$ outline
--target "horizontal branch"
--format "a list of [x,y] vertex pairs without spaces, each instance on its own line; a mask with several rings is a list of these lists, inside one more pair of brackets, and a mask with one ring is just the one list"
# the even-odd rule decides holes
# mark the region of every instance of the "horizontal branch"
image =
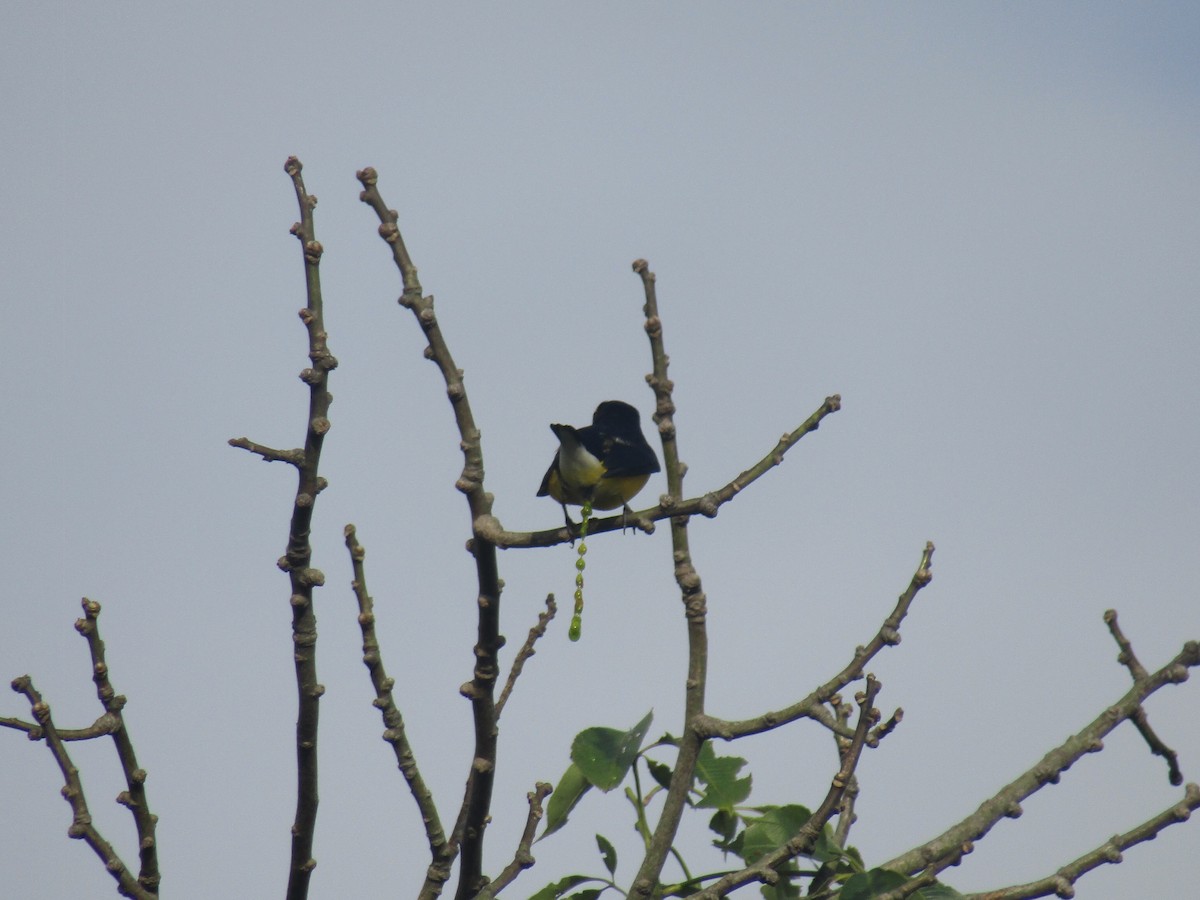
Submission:
[[304,465],[305,457],[303,449],[279,450],[256,443],[244,437],[229,439],[228,444],[237,448],[244,449],[261,457],[267,462],[280,461],[299,467]]
[[[661,497],[658,505],[634,512],[631,516],[617,515],[589,520],[588,531],[590,535],[618,530],[632,525],[650,533],[655,521],[682,516],[702,515],[709,518],[715,517],[722,506],[772,468],[781,464],[786,453],[805,435],[817,430],[824,417],[841,409],[841,395],[832,395],[807,419],[795,430],[782,436],[774,448],[755,464],[717,490],[685,500],[676,501],[668,494]],[[579,538],[578,526],[570,528],[565,526],[536,532],[511,532],[503,529],[498,519],[489,517],[475,521],[475,533],[503,549],[517,549],[552,546]]]
[[[58,738],[65,742],[90,740],[110,735],[122,726],[118,718],[106,713],[97,718],[91,726],[79,729],[58,729]],[[41,725],[12,717],[0,717],[0,726],[25,732],[30,740],[42,740],[45,735],[44,729]]]

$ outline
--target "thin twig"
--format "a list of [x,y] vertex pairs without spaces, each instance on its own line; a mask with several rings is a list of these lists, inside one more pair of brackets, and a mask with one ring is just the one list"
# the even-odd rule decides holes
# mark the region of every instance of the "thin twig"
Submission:
[[551,785],[538,781],[534,791],[528,793],[529,811],[524,829],[513,859],[501,872],[499,876],[477,894],[475,900],[490,900],[516,879],[521,872],[536,864],[531,849],[536,833],[537,826],[543,817],[543,802],[553,789]]
[[854,810],[860,790],[856,775],[850,781],[839,803],[837,811],[837,823],[834,830],[834,841],[839,848],[843,849],[847,846],[850,830],[857,820],[857,816]]
[[[859,792],[859,788],[856,777],[852,777],[839,803],[837,824],[834,831],[834,839],[837,846],[844,849],[847,845],[850,830],[857,818],[854,809]],[[848,725],[853,710],[850,705],[843,702],[840,694],[835,694],[829,701],[837,728],[833,729],[833,737],[838,750],[839,761],[843,761],[846,753],[850,748],[854,729]]]
[[869,747],[873,748],[877,747],[879,742],[898,727],[903,719],[904,714],[902,708],[897,708],[889,719],[885,722],[873,729],[869,735],[867,741]]
[[[1167,761],[1169,782],[1176,787],[1183,783],[1183,775],[1179,766],[1177,753],[1163,742],[1150,725],[1144,707],[1139,706],[1131,718],[1131,720],[1145,741],[1153,754],[1163,757]],[[1104,619],[1120,650],[1117,660],[1127,667],[1134,681],[1146,677],[1146,671],[1135,655],[1131,643],[1119,627],[1116,611],[1110,609],[1104,613]]]
[[399,767],[417,804],[425,829],[431,855],[427,879],[444,883],[449,877],[453,857],[431,792],[420,773],[413,750],[408,739],[402,714],[396,705],[393,694],[394,679],[387,675],[375,629],[375,616],[372,599],[367,588],[364,565],[365,549],[357,540],[355,526],[347,525],[344,530],[345,542],[350,555],[354,578],[352,585],[359,609],[358,619],[363,638],[363,661],[368,670],[375,693],[373,704],[380,712],[384,726],[383,738],[391,745]]
[[[489,821],[497,751],[497,729],[494,693],[499,667],[497,654],[505,642],[499,631],[500,597],[501,589],[495,543],[481,531],[480,524],[492,520],[492,496],[483,490],[484,466],[481,438],[468,399],[462,370],[457,367],[439,325],[432,296],[425,296],[398,225],[398,214],[387,206],[378,190],[376,169],[368,167],[356,173],[363,188],[359,198],[374,210],[380,222],[379,234],[392,249],[393,259],[402,278],[403,292],[398,302],[413,313],[428,342],[425,355],[437,365],[442,374],[458,429],[465,463],[455,486],[468,499],[473,537],[468,546],[476,562],[478,623],[473,678],[460,690],[472,703],[475,740],[473,759],[459,816],[450,839],[450,848],[462,849],[456,900],[471,898],[487,883],[482,871],[484,835]],[[442,887],[427,880],[420,896],[435,897]]]
[[554,595],[550,593],[547,597],[545,602],[546,610],[539,614],[537,624],[531,628],[525,642],[517,653],[510,668],[509,674],[504,687],[496,704],[496,719],[500,718],[504,707],[517,679],[520,675],[527,660],[535,654],[534,644],[546,633],[547,626],[557,613],[557,607]]
[[[96,719],[92,725],[81,729],[58,729],[59,740],[66,742],[90,740],[110,734],[122,726],[120,720],[105,713]],[[25,732],[30,740],[41,740],[44,736],[44,731],[41,725],[14,717],[0,717],[0,726]]]
[[11,684],[13,690],[24,695],[30,702],[32,715],[42,728],[44,738],[56,761],[64,778],[63,796],[72,807],[73,820],[67,835],[72,838],[84,840],[94,851],[117,882],[122,895],[142,900],[153,900],[159,895],[140,884],[110,844],[94,826],[78,772],[57,732],[52,719],[50,707],[35,688],[30,677],[25,675],[13,680]]
[[82,604],[84,617],[76,621],[75,628],[88,642],[97,694],[107,716],[120,723],[111,732],[128,789],[118,796],[117,801],[129,809],[137,829],[140,861],[139,884],[149,892],[157,895],[161,878],[157,854],[156,825],[159,818],[150,810],[145,787],[147,772],[138,765],[136,754],[122,712],[127,702],[125,696],[117,694],[110,681],[104,643],[99,634],[98,621],[101,604],[83,597]]
[[931,562],[935,548],[932,542],[927,542],[922,554],[920,562],[904,592],[900,595],[894,608],[867,645],[858,647],[851,662],[839,673],[801,700],[787,707],[744,720],[722,720],[706,715],[695,724],[702,734],[728,740],[772,730],[802,717],[813,718],[845,737],[845,725],[836,721],[823,705],[850,683],[862,677],[866,665],[885,647],[900,643],[900,627],[918,592],[932,581]]
[[228,444],[236,448],[244,449],[261,457],[265,462],[281,461],[297,467],[303,466],[305,461],[304,449],[279,450],[251,441],[244,437],[229,439]]

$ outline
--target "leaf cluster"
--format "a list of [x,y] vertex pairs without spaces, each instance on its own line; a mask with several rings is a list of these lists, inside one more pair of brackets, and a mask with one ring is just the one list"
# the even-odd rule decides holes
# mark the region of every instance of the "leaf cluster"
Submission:
[[[624,793],[635,814],[634,828],[648,848],[650,842],[649,807],[659,793],[668,789],[677,772],[671,764],[656,758],[653,752],[678,747],[680,740],[668,733],[649,745],[642,746],[653,719],[652,711],[627,731],[599,726],[581,730],[572,743],[570,764],[560,779],[547,806],[542,840],[566,826],[569,816],[593,787],[607,793],[629,781]],[[707,826],[713,834],[712,847],[741,861],[737,868],[751,865],[792,838],[812,816],[812,810],[800,804],[748,806],[753,780],[744,757],[717,754],[710,742],[703,744],[688,793],[687,807],[693,811],[713,810]],[[853,846],[840,846],[833,827],[825,822],[811,851],[798,853],[776,868],[778,880],[760,887],[765,900],[790,900],[804,896],[801,889],[807,882],[807,896],[846,900],[874,900],[910,883],[903,874],[883,869],[866,870],[861,853]],[[575,873],[546,884],[531,900],[594,900],[609,890],[626,895],[616,882],[618,854],[611,840],[598,833],[595,842],[607,875]],[[687,897],[731,870],[693,874],[679,847],[673,843],[670,852],[684,874],[682,881],[662,885],[662,897]],[[948,886],[934,883],[907,894],[919,900],[954,900],[963,896]]]

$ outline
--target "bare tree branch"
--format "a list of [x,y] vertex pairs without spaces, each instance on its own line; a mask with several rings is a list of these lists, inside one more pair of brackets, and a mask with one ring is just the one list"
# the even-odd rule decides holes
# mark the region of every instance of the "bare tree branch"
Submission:
[[449,876],[454,854],[443,829],[431,791],[420,774],[413,750],[408,739],[403,717],[395,703],[392,689],[396,680],[387,675],[375,629],[375,616],[372,599],[367,588],[364,565],[365,549],[357,540],[355,526],[347,525],[344,530],[345,542],[350,555],[354,578],[352,586],[359,608],[358,619],[363,637],[363,661],[367,668],[375,691],[374,706],[380,710],[384,726],[383,738],[391,745],[399,767],[417,804],[425,829],[431,855],[431,863],[427,870],[424,890],[432,891],[431,896],[437,896]]
[[85,637],[88,643],[97,695],[107,715],[119,723],[111,732],[126,782],[127,789],[116,800],[131,811],[138,835],[140,866],[138,882],[147,891],[157,894],[161,878],[157,854],[156,826],[158,817],[150,811],[145,789],[146,771],[140,767],[122,715],[127,698],[116,693],[108,677],[109,669],[105,655],[105,646],[99,634],[98,623],[101,604],[83,597],[82,606],[85,616],[75,622],[76,630]]
[[693,896],[694,900],[717,900],[743,885],[756,881],[774,885],[779,879],[778,867],[798,855],[811,853],[825,825],[838,811],[854,776],[870,728],[879,718],[878,711],[874,709],[874,701],[882,685],[871,675],[867,675],[865,691],[856,698],[860,707],[859,718],[850,744],[842,755],[841,764],[822,803],[791,839],[776,849],[765,854],[752,864],[736,872],[728,874]]
[[282,461],[298,468],[304,465],[305,461],[304,449],[279,450],[256,443],[244,437],[229,439],[228,444],[234,447],[246,450],[262,457],[265,462]]
[[[1131,720],[1147,744],[1152,753],[1163,757],[1167,761],[1169,782],[1173,785],[1177,786],[1183,783],[1183,775],[1179,767],[1177,754],[1160,739],[1150,725],[1144,707],[1139,706],[1132,716]],[[1119,627],[1116,610],[1105,611],[1104,619],[1120,650],[1118,661],[1127,667],[1135,682],[1148,674],[1135,655],[1131,643]]]
[[537,827],[543,816],[543,802],[553,789],[551,785],[538,781],[534,791],[528,793],[529,811],[523,832],[513,859],[502,871],[499,876],[476,895],[476,900],[491,900],[523,871],[534,865],[535,860],[531,852],[531,847],[535,837]]
[[298,696],[296,739],[297,767],[297,800],[292,839],[287,899],[306,899],[316,861],[312,854],[318,802],[318,770],[317,753],[319,700],[325,689],[317,680],[316,655],[317,632],[312,589],[325,583],[322,571],[311,567],[312,549],[309,538],[316,497],[327,485],[318,470],[323,440],[330,427],[328,377],[338,363],[327,347],[319,269],[324,247],[316,240],[313,213],[318,199],[306,192],[301,174],[302,164],[296,157],[289,157],[284,168],[292,180],[302,219],[290,228],[300,242],[305,268],[307,304],[298,314],[308,331],[310,368],[304,369],[299,376],[310,388],[305,445],[302,450],[278,451],[241,437],[230,440],[230,445],[254,452],[267,461],[282,460],[298,468],[298,482],[290,524],[287,551],[277,564],[290,578],[295,671]]
[[904,713],[902,708],[897,708],[888,720],[872,730],[867,739],[867,745],[872,748],[877,747],[880,741],[894,730],[900,723],[903,719]]
[[[122,726],[121,721],[105,713],[96,719],[91,726],[80,729],[58,729],[59,740],[66,742],[90,740],[110,734]],[[44,736],[44,729],[40,725],[13,717],[0,717],[0,726],[25,732],[30,740],[41,740]]]
[[1152,840],[1165,828],[1188,820],[1192,812],[1200,807],[1200,786],[1191,782],[1186,786],[1184,797],[1177,803],[1128,832],[1113,837],[1093,850],[1061,868],[1052,875],[1030,883],[966,896],[965,900],[1026,900],[1053,895],[1060,897],[1074,897],[1073,885],[1079,878],[1102,865],[1122,862],[1122,852],[1137,844]]
[[899,597],[896,606],[867,645],[858,647],[851,662],[840,672],[800,701],[782,709],[769,712],[748,720],[728,721],[704,715],[693,724],[705,736],[728,740],[772,730],[803,717],[813,718],[845,737],[845,727],[833,719],[823,705],[853,681],[861,678],[866,666],[884,647],[898,644],[900,640],[899,628],[918,592],[932,580],[931,563],[934,547],[933,542],[927,542],[919,564],[906,589]]
[[[700,750],[705,740],[694,724],[704,713],[708,658],[706,597],[691,557],[688,536],[688,516],[676,513],[670,520],[675,579],[679,588],[687,626],[688,658],[685,686],[684,731],[678,746],[675,764],[660,816],[630,891],[631,897],[651,897],[656,892],[662,869],[679,827],[683,809],[690,791]],[[665,349],[656,295],[655,278],[644,259],[633,262],[633,269],[641,277],[644,293],[644,327],[649,338],[653,369],[646,379],[656,397],[656,409],[653,416],[661,439],[668,486],[660,504],[672,508],[683,496],[683,479],[687,467],[680,461],[674,420],[673,385],[667,374],[669,361]]]
[[[857,819],[854,809],[860,790],[855,775],[850,780],[839,804],[837,815],[837,824],[834,831],[834,839],[838,847],[845,849],[847,845],[850,830]],[[834,729],[834,740],[838,750],[839,760],[843,760],[845,753],[850,749],[854,729],[849,728],[849,720],[853,710],[843,702],[840,694],[836,694],[829,701],[838,727]],[[868,733],[868,746],[870,746],[870,737]],[[849,734],[849,738],[842,735]]]
[[456,899],[464,900],[475,895],[488,882],[482,871],[484,832],[490,820],[490,808],[496,762],[498,729],[494,701],[495,682],[498,676],[498,652],[505,642],[499,631],[500,597],[501,589],[495,543],[484,534],[479,525],[492,520],[492,496],[483,490],[484,465],[480,433],[471,410],[461,370],[456,365],[436,319],[433,296],[423,296],[417,273],[397,224],[398,214],[387,206],[377,188],[378,173],[370,166],[356,173],[363,188],[359,198],[373,209],[380,221],[379,234],[392,249],[393,259],[401,275],[404,291],[398,303],[412,311],[428,342],[425,355],[440,367],[461,439],[464,465],[455,487],[466,496],[470,509],[473,537],[468,546],[476,563],[478,622],[473,678],[460,689],[472,704],[476,747],[462,805],[451,839],[452,845],[461,841],[461,865]]
[[539,614],[537,624],[531,628],[525,642],[517,653],[511,666],[506,683],[496,704],[496,717],[499,718],[516,681],[523,669],[524,664],[535,652],[534,645],[546,632],[547,626],[557,613],[557,606],[553,593],[547,595],[545,603],[546,610]]
[[941,872],[960,864],[963,857],[974,851],[974,843],[968,841],[930,866],[898,888],[876,896],[871,900],[904,900],[923,888],[933,885],[937,880]]
[[1177,656],[1156,672],[1139,679],[1127,693],[1082,730],[1048,753],[1034,766],[980,805],[978,810],[937,837],[885,863],[881,867],[905,874],[915,873],[958,851],[966,843],[980,840],[1002,817],[1016,818],[1022,814],[1020,802],[1047,785],[1057,783],[1062,773],[1083,756],[1103,749],[1102,739],[1124,720],[1131,718],[1146,698],[1166,684],[1181,683],[1187,679],[1189,668],[1200,665],[1200,642],[1188,641]]
[[25,675],[13,680],[11,684],[13,690],[24,695],[30,702],[32,715],[42,729],[44,738],[56,761],[64,778],[63,796],[72,807],[73,821],[68,830],[68,837],[84,840],[93,850],[116,881],[121,895],[141,900],[154,900],[158,895],[156,890],[142,885],[129,870],[111,845],[94,826],[78,772],[57,732],[52,719],[50,707],[35,688],[30,677]]

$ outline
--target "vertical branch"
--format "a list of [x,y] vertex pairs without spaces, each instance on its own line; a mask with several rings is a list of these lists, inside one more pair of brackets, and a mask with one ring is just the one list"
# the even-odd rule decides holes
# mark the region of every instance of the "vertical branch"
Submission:
[[352,585],[359,607],[359,621],[363,642],[363,660],[368,669],[376,695],[373,705],[380,710],[385,728],[383,738],[392,746],[398,766],[406,781],[420,811],[432,858],[420,897],[437,897],[449,875],[454,853],[447,839],[431,792],[420,773],[411,744],[408,740],[403,716],[395,703],[392,690],[395,680],[387,674],[376,632],[373,600],[367,588],[364,563],[365,549],[357,540],[355,527],[351,523],[344,528],[345,543],[350,554],[354,578]]
[[[700,750],[704,740],[693,726],[693,722],[704,713],[708,655],[706,624],[706,598],[690,556],[687,515],[677,515],[670,520],[675,579],[680,589],[687,623],[688,645],[688,667],[685,691],[684,728],[672,777],[659,821],[631,890],[631,897],[649,897],[655,893],[664,863],[678,829]],[[684,465],[680,462],[674,420],[673,385],[667,374],[669,359],[665,351],[655,289],[655,276],[644,259],[633,262],[633,269],[642,279],[645,296],[645,328],[651,345],[653,372],[646,377],[657,398],[654,418],[662,440],[668,491],[660,500],[661,507],[668,512],[683,498]]]
[[380,222],[379,234],[392,249],[393,259],[401,275],[404,289],[398,303],[413,312],[429,343],[424,354],[440,368],[456,421],[465,462],[455,487],[468,498],[473,536],[468,545],[476,564],[478,621],[473,678],[459,690],[472,704],[475,740],[474,752],[461,807],[450,842],[460,847],[461,863],[456,900],[472,897],[488,882],[482,871],[484,832],[490,820],[490,808],[496,762],[498,730],[494,694],[498,671],[498,652],[505,642],[499,631],[500,593],[501,588],[495,542],[487,536],[498,526],[492,514],[492,496],[483,490],[484,467],[480,433],[475,423],[463,380],[463,371],[456,366],[436,318],[433,296],[425,296],[397,223],[399,214],[387,206],[377,189],[377,171],[369,167],[356,173],[363,188],[359,198],[374,210]]
[[116,723],[111,732],[126,781],[127,789],[118,796],[118,802],[127,807],[133,816],[138,835],[139,853],[141,864],[137,882],[148,892],[157,895],[161,878],[157,857],[156,831],[157,817],[150,811],[145,790],[146,772],[138,766],[136,755],[124,721],[122,711],[126,703],[126,697],[116,693],[109,679],[104,643],[100,638],[97,621],[102,606],[96,602],[85,598],[81,601],[85,616],[75,622],[76,629],[88,642],[97,694],[106,713]]
[[327,388],[328,374],[338,363],[327,347],[319,269],[324,247],[315,238],[313,210],[318,200],[306,192],[301,175],[302,163],[290,156],[284,166],[293,183],[302,219],[289,229],[301,243],[305,272],[307,304],[298,315],[308,331],[310,365],[299,376],[311,388],[304,449],[276,450],[242,438],[230,439],[229,444],[257,454],[266,461],[283,461],[297,468],[298,480],[285,555],[276,563],[290,578],[295,673],[298,696],[296,739],[297,761],[297,801],[294,821],[287,898],[295,900],[306,898],[315,862],[312,853],[318,798],[317,741],[320,697],[325,689],[317,680],[316,657],[317,632],[312,589],[324,583],[324,574],[311,566],[310,529],[316,497],[327,484],[318,474],[322,442],[330,427],[328,412],[332,397]]
[[302,164],[291,156],[284,166],[293,182],[302,219],[290,230],[300,241],[304,258],[307,304],[299,315],[308,332],[311,367],[302,371],[301,379],[310,386],[310,397],[303,460],[298,467],[298,482],[286,554],[278,563],[290,578],[295,671],[298,695],[298,714],[296,734],[297,766],[297,802],[292,834],[292,849],[287,898],[297,900],[306,897],[315,862],[312,852],[319,795],[317,745],[320,697],[325,689],[317,681],[316,652],[317,631],[312,589],[324,583],[324,574],[311,567],[312,550],[309,537],[316,496],[326,485],[318,475],[321,448],[330,424],[327,413],[332,399],[327,386],[329,373],[338,363],[328,350],[319,269],[324,247],[316,240],[313,213],[317,199],[306,192],[301,175]]

